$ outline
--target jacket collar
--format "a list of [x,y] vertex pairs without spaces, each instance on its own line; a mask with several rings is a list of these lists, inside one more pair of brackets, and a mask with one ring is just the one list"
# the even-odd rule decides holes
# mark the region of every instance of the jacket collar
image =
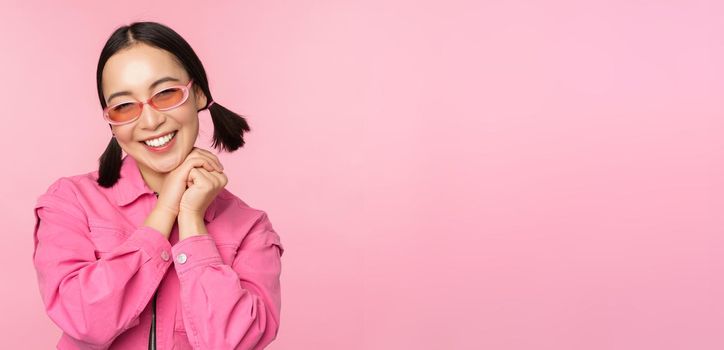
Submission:
[[[125,206],[131,203],[144,194],[154,194],[154,191],[148,186],[143,178],[137,163],[133,157],[127,155],[122,158],[122,163],[120,173],[120,177],[117,183],[113,186],[116,204],[120,206]],[[204,221],[209,222],[215,218],[215,211],[217,199],[215,198],[205,212]]]

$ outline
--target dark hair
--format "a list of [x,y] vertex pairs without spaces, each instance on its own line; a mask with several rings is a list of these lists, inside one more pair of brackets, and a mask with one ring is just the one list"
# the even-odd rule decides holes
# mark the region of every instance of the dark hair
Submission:
[[[97,86],[98,94],[102,108],[106,107],[102,86],[102,71],[109,58],[119,51],[141,43],[167,51],[174,56],[194,81],[193,85],[198,86],[207,97],[207,105],[199,111],[209,109],[212,118],[214,129],[212,146],[218,149],[233,152],[244,145],[243,133],[251,130],[246,120],[241,116],[229,110],[215,101],[210,107],[209,104],[213,99],[209,89],[207,77],[202,63],[189,44],[177,33],[170,28],[162,24],[154,22],[135,22],[127,26],[120,27],[113,32],[102,49],[97,68]],[[119,180],[122,158],[122,150],[115,137],[112,137],[105,151],[99,158],[99,176],[97,181],[100,186],[108,188],[113,186]]]

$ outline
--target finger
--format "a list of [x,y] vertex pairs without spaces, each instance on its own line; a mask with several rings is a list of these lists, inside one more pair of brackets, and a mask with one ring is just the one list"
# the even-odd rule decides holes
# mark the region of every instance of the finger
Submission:
[[222,172],[223,172],[224,168],[223,164],[222,164],[217,156],[213,153],[209,151],[201,149],[199,152],[207,156],[217,167],[217,171]]
[[[194,179],[195,183],[202,183],[206,186],[209,186],[206,188],[216,188],[216,179],[210,174],[214,171],[208,171],[204,169],[198,168],[194,170],[196,170],[196,178]],[[199,180],[199,182],[196,181]]]
[[207,186],[209,185],[208,180],[203,174],[202,176],[202,171],[206,171],[202,168],[192,168],[189,173],[188,177],[187,182],[188,183],[198,186]]
[[217,156],[213,153],[207,150],[200,148],[195,148],[194,151],[202,155],[206,156],[210,159],[218,166],[218,170],[219,172],[223,172],[224,168]]
[[197,168],[191,168],[187,175],[186,180],[186,182],[187,188],[191,187],[193,184],[194,186],[194,180],[196,176],[195,173],[195,169]]
[[189,171],[194,168],[201,167],[210,170],[214,170],[213,167],[207,158],[200,156],[194,156],[186,159],[184,166],[186,167],[185,171],[187,177]]
[[219,188],[223,186],[222,181],[223,180],[219,177],[223,175],[223,173],[215,172],[211,172],[210,171],[209,176],[212,180],[215,186],[215,188]]
[[205,154],[198,152],[190,156],[191,157],[204,159],[209,165],[209,167],[204,167],[208,170],[211,171],[215,171],[222,172],[223,170],[222,168],[217,161],[216,161],[211,157]]
[[216,178],[217,182],[219,185],[219,187],[225,187],[228,182],[228,178],[227,177],[224,173],[213,172],[209,173]]
[[203,165],[204,168],[210,171],[221,171],[216,166],[213,159],[203,153],[199,152],[191,152],[193,153],[189,153],[186,157],[186,160],[198,158],[196,159],[203,159],[209,165]]

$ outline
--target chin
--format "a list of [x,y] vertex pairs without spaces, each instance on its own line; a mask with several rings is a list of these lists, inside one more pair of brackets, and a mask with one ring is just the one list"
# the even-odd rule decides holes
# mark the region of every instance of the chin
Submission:
[[[181,152],[177,151],[172,152],[168,154],[159,155],[149,154],[149,152],[142,148],[140,160],[141,158],[148,168],[158,173],[167,173],[177,168],[183,161],[185,157],[181,157]],[[137,156],[133,158],[139,159]]]

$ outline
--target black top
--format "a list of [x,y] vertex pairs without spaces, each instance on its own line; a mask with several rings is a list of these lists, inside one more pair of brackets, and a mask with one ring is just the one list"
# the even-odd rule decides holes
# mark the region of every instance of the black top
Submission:
[[[149,350],[156,350],[156,302],[158,291],[156,291],[153,298],[152,303],[152,316],[150,332],[149,337]],[[154,193],[158,199],[159,194],[156,192]]]
[[150,331],[149,338],[149,349],[152,350],[156,350],[156,305],[157,293],[154,293],[154,296],[152,302],[152,318]]

